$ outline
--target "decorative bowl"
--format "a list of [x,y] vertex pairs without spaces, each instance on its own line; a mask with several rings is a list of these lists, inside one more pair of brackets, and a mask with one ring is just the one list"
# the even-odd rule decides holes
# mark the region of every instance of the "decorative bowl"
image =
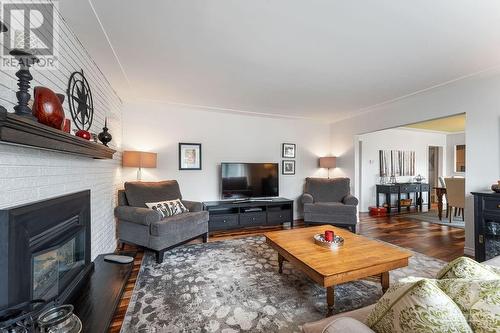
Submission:
[[326,241],[323,234],[315,234],[314,237],[315,244],[320,246],[323,247],[333,249],[338,248],[344,244],[344,240],[341,236],[335,235],[333,241]]
[[496,184],[493,184],[491,187],[492,191],[497,192],[495,193],[500,193],[500,185]]

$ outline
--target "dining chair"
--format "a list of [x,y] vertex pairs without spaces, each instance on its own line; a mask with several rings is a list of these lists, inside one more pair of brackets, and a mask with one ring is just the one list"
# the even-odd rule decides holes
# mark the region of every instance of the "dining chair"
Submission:
[[462,219],[464,220],[465,196],[465,178],[446,178],[445,181],[447,193],[447,197],[449,210],[449,214],[447,214],[451,224],[453,217],[451,211],[454,207],[455,211],[455,217],[457,213],[462,215]]

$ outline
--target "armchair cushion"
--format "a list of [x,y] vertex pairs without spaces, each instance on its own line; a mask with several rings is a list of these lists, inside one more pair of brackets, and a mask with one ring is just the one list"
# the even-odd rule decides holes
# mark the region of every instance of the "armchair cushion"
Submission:
[[200,202],[184,200],[182,200],[182,202],[187,209],[191,212],[198,212],[203,210],[203,204]]
[[306,178],[305,192],[313,196],[315,202],[341,202],[344,197],[350,194],[350,182],[349,178],[335,178],[331,179],[321,178]]
[[346,195],[342,200],[342,202],[346,205],[348,205],[357,206],[359,202],[357,198],[356,197],[351,195]]
[[302,203],[305,204],[312,204],[314,201],[314,199],[312,195],[307,193],[304,193],[302,196]]
[[120,220],[131,222],[148,226],[152,223],[158,222],[162,219],[161,214],[157,211],[146,208],[139,207],[123,206],[119,206],[115,208],[115,216]]
[[347,317],[343,317],[334,320],[327,326],[325,328],[321,333],[376,333],[363,323],[355,319]]
[[176,180],[166,180],[168,181],[154,182],[127,182],[124,184],[126,196],[129,205],[135,207],[147,207],[146,202],[156,202],[179,199],[183,199],[178,184]]
[[356,207],[351,205],[346,205],[342,203],[338,202],[318,202],[313,204],[304,204],[304,212],[307,213],[319,214],[338,215],[345,215],[356,214]]
[[180,214],[165,218],[162,220],[151,224],[150,229],[151,235],[156,236],[160,236],[168,234],[178,235],[180,234],[184,234],[184,229],[191,227],[191,226],[203,224],[207,225],[209,219],[209,215],[208,211],[202,211],[198,212],[188,212]]

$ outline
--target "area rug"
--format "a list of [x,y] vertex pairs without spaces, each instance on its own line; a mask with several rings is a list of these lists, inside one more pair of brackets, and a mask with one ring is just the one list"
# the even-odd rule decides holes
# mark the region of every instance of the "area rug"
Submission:
[[[278,273],[277,253],[265,243],[264,237],[249,237],[245,238],[194,245],[185,245],[166,253],[163,264],[157,264],[152,253],[145,255],[128,310],[122,326],[121,333],[214,332],[228,333],[245,332],[301,332],[301,324],[325,318],[326,311],[326,296],[325,289],[320,287],[285,261],[283,275]],[[375,303],[382,295],[380,284],[362,280],[337,286],[335,292],[335,314],[363,307]],[[444,262],[415,252],[410,261],[409,267],[391,272],[391,281],[395,281],[403,277],[412,276],[434,277]]]
[[412,213],[403,215],[406,218],[410,218],[425,222],[446,226],[458,228],[465,229],[465,222],[461,219],[463,218],[458,216],[456,217],[452,216],[452,222],[450,223],[448,218],[446,218],[446,210],[443,211],[443,219],[439,221],[438,212],[433,210],[432,211],[421,213]]

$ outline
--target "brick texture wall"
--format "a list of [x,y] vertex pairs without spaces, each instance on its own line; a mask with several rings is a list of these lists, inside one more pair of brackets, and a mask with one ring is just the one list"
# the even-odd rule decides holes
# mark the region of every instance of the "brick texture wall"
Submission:
[[[66,154],[0,143],[0,208],[5,208],[54,197],[87,189],[91,189],[92,225],[92,259],[99,254],[113,251],[116,245],[115,220],[113,216],[113,210],[116,204],[116,191],[121,185],[121,153],[116,153],[113,160],[95,160]],[[65,93],[71,72],[83,70],[92,90],[95,110],[91,132],[100,133],[106,117],[108,121],[108,126],[113,137],[111,147],[119,151],[121,147],[122,127],[122,102],[79,40],[56,11],[58,28],[56,37],[59,38],[59,65],[57,70],[33,70],[32,86],[45,86],[59,93]],[[14,72],[0,69],[0,104],[12,112],[16,103],[17,79]],[[64,107],[67,118],[71,118],[66,98]]]

